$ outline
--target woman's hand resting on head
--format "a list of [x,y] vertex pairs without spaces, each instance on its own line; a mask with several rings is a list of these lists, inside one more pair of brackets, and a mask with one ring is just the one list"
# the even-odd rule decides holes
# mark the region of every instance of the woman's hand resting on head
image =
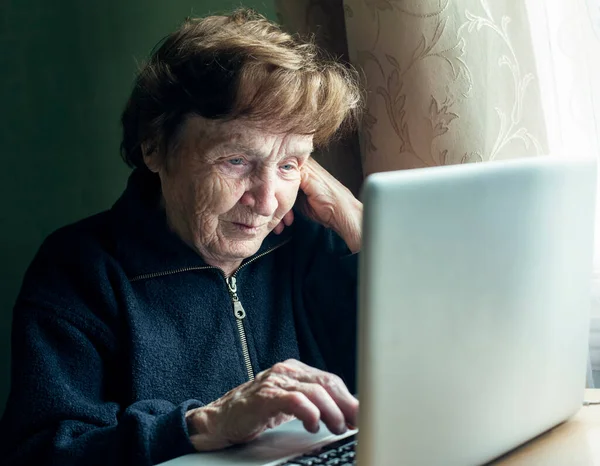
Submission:
[[186,418],[191,442],[198,451],[219,450],[235,444],[245,443],[254,439],[266,429],[274,427],[295,417],[303,422],[304,427],[310,432],[317,432],[319,428],[319,421],[323,421],[333,434],[342,434],[357,424],[359,402],[349,391],[341,379],[337,376],[314,368],[296,360],[288,360],[256,375],[255,380],[247,382],[233,389],[217,400],[203,407],[188,411]]
[[[354,253],[360,251],[362,236],[361,232],[362,222],[362,203],[341,183],[311,157],[302,167],[302,179],[296,203],[296,207],[310,219],[335,231],[346,243],[349,249]],[[281,233],[285,227],[293,224],[293,211],[289,211],[284,217],[281,223],[273,230],[277,234]]]

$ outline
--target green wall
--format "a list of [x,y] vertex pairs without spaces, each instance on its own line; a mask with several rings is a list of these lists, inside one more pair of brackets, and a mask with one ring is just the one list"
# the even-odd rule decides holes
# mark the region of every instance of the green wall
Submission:
[[1,0],[0,5],[0,151],[2,163],[0,174],[0,239],[0,414],[3,410],[8,390],[11,312],[24,271],[44,238],[58,227],[110,207],[123,189],[128,170],[120,159],[118,150],[120,139],[119,117],[131,88],[137,60],[142,60],[156,43],[188,16],[226,11],[244,3],[275,20],[273,0],[254,1],[200,0]]

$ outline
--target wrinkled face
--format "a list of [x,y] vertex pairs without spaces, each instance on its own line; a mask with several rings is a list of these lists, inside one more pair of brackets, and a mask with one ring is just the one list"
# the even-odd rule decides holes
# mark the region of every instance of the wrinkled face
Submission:
[[170,226],[181,238],[198,252],[207,263],[225,269],[256,253],[265,238],[294,204],[301,181],[300,169],[312,151],[312,136],[292,134],[273,134],[244,121],[218,122],[191,115],[184,121],[179,138],[166,163],[155,154],[145,155],[144,159],[149,168],[160,176],[165,207]]

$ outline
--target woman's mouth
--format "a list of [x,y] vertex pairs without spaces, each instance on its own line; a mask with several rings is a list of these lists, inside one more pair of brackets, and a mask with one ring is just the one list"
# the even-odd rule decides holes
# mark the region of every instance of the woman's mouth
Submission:
[[234,222],[231,223],[236,227],[236,229],[244,233],[250,234],[254,234],[258,232],[262,227],[264,225],[253,224],[249,224]]

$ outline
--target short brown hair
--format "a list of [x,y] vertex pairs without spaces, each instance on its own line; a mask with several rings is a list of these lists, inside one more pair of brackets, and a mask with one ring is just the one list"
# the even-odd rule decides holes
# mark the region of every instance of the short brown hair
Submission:
[[268,127],[278,131],[313,135],[316,146],[326,143],[340,128],[354,125],[361,103],[357,74],[353,68],[330,59],[310,40],[304,41],[282,31],[280,27],[249,9],[240,9],[227,16],[211,16],[204,18],[189,18],[175,31],[158,44],[147,63],[139,71],[131,96],[122,115],[123,137],[121,145],[122,158],[131,166],[144,167],[141,145],[146,142],[152,150],[167,149],[184,118],[191,113],[212,119],[235,119],[240,117],[268,123]]

